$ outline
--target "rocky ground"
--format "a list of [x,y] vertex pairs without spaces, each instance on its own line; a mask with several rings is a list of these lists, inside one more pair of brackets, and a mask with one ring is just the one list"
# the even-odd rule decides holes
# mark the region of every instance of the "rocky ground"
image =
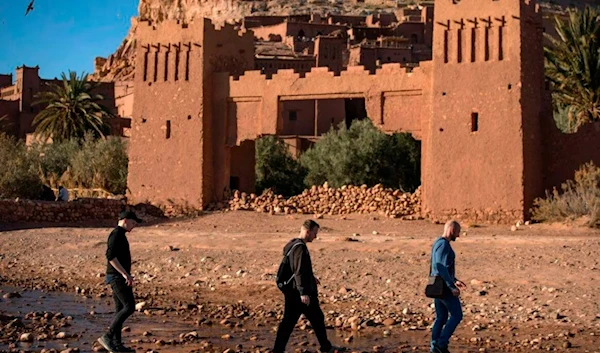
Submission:
[[[282,313],[282,297],[273,282],[284,244],[296,234],[306,215],[270,215],[262,213],[238,211],[208,214],[199,218],[144,225],[129,235],[134,262],[135,288],[139,311],[128,323],[132,327],[123,336],[140,351],[251,352],[265,351],[274,341],[274,330]],[[451,345],[459,352],[599,351],[600,319],[597,289],[600,243],[599,232],[583,228],[570,228],[563,226],[531,225],[518,227],[465,225],[464,233],[453,245],[457,254],[457,276],[470,286],[461,295],[466,314]],[[433,315],[430,301],[422,295],[427,273],[431,243],[443,227],[423,221],[410,221],[365,215],[325,216],[320,220],[322,231],[318,240],[309,245],[316,273],[321,281],[321,300],[333,341],[357,352],[425,352]],[[105,241],[111,225],[88,224],[75,226],[11,225],[0,228],[0,285],[15,286],[0,294],[0,350],[21,350],[92,351],[94,339],[111,320],[111,291],[103,283]],[[301,320],[287,351],[316,352],[317,346],[308,323]],[[72,293],[60,303],[49,304],[36,297],[24,304],[34,289]],[[56,348],[49,343],[69,338],[70,344]],[[78,305],[84,308],[84,315],[72,313]],[[76,304],[86,296],[88,302]],[[33,341],[25,346],[20,341]]]

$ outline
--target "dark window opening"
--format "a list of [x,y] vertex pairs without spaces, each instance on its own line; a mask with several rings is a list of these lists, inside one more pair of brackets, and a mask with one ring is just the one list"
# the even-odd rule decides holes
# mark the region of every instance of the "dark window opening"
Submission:
[[190,65],[190,54],[191,46],[186,52],[186,57],[185,80],[188,81],[189,81]]
[[294,110],[290,111],[289,112],[289,120],[292,121],[296,121],[297,119],[297,111],[292,111]]
[[180,56],[180,48],[178,47],[176,48],[175,59],[175,65],[174,80],[178,82],[179,76]]
[[239,190],[240,186],[240,178],[236,176],[230,176],[230,181],[229,186],[230,190]]
[[473,132],[477,132],[478,130],[478,113],[474,112],[471,115],[471,131]]
[[364,98],[352,98],[348,99],[345,99],[345,108],[346,114],[345,119],[346,127],[349,128],[354,120],[363,120],[367,118],[366,106]]
[[171,137],[171,122],[172,121],[168,120],[166,122],[166,139],[170,139]]

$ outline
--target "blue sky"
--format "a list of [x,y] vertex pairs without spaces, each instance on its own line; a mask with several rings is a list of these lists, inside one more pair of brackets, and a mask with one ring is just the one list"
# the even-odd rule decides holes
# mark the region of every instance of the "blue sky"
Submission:
[[45,78],[59,77],[61,73],[70,70],[93,73],[94,57],[99,56],[107,57],[117,49],[129,30],[131,17],[137,15],[137,7],[139,0],[35,0],[34,10],[25,17],[25,10],[31,0],[0,0],[0,74],[14,73],[16,67],[23,65],[40,67],[40,77]]

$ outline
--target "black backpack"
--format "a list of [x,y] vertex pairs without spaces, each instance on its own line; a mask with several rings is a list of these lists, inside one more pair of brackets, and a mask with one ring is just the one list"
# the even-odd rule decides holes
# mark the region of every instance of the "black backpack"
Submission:
[[283,292],[287,292],[293,288],[293,281],[295,276],[292,270],[291,265],[289,260],[289,256],[296,247],[304,244],[300,239],[294,244],[283,258],[278,269],[276,279],[276,283],[278,288]]

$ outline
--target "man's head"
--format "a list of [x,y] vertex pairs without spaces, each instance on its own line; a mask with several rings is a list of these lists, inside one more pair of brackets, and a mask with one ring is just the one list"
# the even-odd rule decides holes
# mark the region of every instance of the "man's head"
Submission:
[[461,226],[458,222],[454,220],[450,220],[445,224],[444,229],[443,237],[446,238],[451,241],[455,241],[460,235]]
[[136,214],[132,211],[130,211],[124,210],[126,211],[122,211],[119,215],[119,226],[123,228],[128,232],[129,232],[134,228],[140,223],[142,223],[142,220],[138,218]]
[[300,238],[307,242],[311,242],[315,239],[317,238],[317,234],[320,228],[319,224],[312,220],[308,220],[303,223],[300,233]]

